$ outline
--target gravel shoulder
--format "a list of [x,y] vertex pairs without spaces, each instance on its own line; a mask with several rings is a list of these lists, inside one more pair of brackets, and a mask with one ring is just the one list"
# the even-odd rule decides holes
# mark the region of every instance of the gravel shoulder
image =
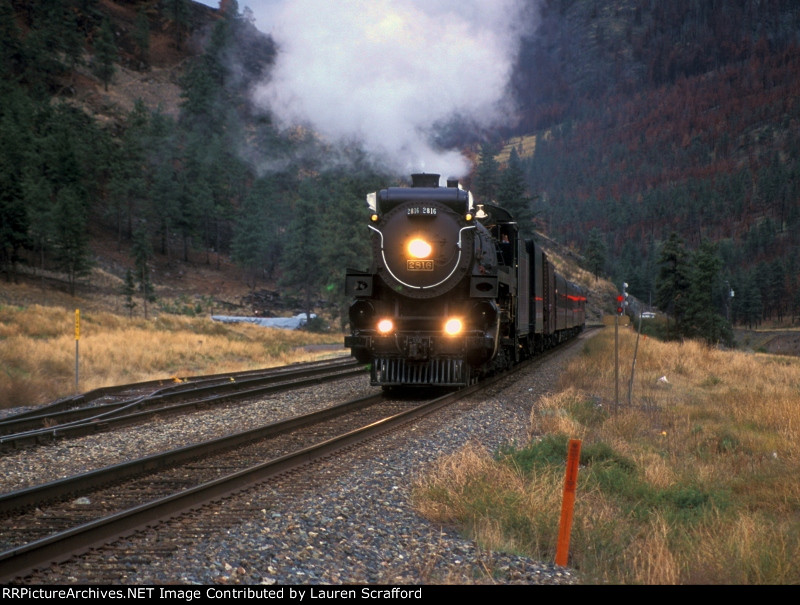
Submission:
[[[504,443],[524,443],[530,410],[536,399],[555,391],[560,368],[582,349],[580,339],[546,360],[536,369],[504,380],[490,391],[465,400],[420,421],[411,428],[387,434],[334,459],[313,466],[313,471],[296,472],[184,517],[157,526],[103,550],[40,573],[27,581],[38,584],[96,583],[117,584],[247,584],[252,585],[325,584],[575,584],[579,580],[571,570],[509,554],[483,551],[452,528],[431,523],[417,514],[410,503],[410,490],[415,478],[440,456],[451,453],[472,441],[492,451]],[[362,390],[367,379],[358,378]]]

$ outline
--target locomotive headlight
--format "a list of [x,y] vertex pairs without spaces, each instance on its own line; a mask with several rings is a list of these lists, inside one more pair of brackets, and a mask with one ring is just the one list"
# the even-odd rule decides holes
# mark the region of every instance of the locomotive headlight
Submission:
[[432,246],[427,242],[419,238],[415,238],[410,241],[407,246],[408,253],[412,258],[423,259],[428,258],[432,252]]
[[384,335],[391,333],[394,327],[392,320],[387,318],[384,318],[378,322],[377,326],[378,332]]
[[444,324],[444,329],[445,333],[449,336],[455,336],[461,333],[463,328],[463,324],[461,320],[457,318],[451,318]]

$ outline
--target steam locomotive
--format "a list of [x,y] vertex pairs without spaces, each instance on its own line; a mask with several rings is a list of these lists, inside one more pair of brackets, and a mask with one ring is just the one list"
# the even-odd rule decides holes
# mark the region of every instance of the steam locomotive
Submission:
[[586,295],[581,288],[558,275],[542,249],[532,241],[521,239],[516,221],[504,208],[490,204],[475,204],[472,195],[452,180],[440,188],[438,174],[413,174],[411,187],[390,187],[367,195],[373,263],[368,271],[346,270],[346,292],[352,299],[349,314],[351,332],[344,340],[356,360],[371,364],[371,384],[387,388],[410,385],[459,387],[471,384],[488,374],[508,368],[522,360],[576,335],[584,328]]

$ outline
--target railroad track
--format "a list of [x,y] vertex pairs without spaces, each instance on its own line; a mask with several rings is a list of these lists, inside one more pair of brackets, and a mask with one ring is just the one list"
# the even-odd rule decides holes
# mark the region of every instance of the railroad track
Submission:
[[479,387],[472,387],[422,403],[399,399],[387,399],[381,394],[350,401],[331,408],[243,433],[118,465],[85,474],[3,495],[0,499],[0,514],[3,518],[3,529],[0,534],[0,580],[11,581],[30,570],[67,558],[75,553],[124,535],[162,519],[193,509],[318,458],[329,455],[424,415]]
[[[411,422],[457,400],[489,387],[510,375],[505,373],[477,385],[422,402],[377,395],[347,402],[303,417],[294,418],[232,436],[107,468],[43,485],[31,487],[0,497],[0,516],[3,520],[0,535],[0,580],[7,582],[19,581],[33,570],[43,568],[170,518],[177,517],[321,458],[329,457],[344,449]],[[522,370],[549,357],[549,353],[517,367]]]
[[348,358],[325,362],[313,362],[278,368],[163,381],[156,381],[99,389],[86,394],[58,401],[44,408],[4,418],[0,423],[0,453],[50,442],[65,437],[73,438],[150,420],[154,417],[178,414],[209,407],[234,398],[242,398],[289,390],[355,375],[365,372],[364,366]]

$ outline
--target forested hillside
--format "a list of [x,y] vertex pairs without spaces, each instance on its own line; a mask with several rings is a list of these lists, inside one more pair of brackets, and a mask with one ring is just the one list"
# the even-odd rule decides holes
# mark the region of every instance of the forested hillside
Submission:
[[[0,0],[0,270],[8,281],[41,269],[61,271],[72,288],[85,282],[94,258],[90,236],[111,233],[126,261],[128,290],[150,297],[153,261],[218,264],[220,257],[233,260],[241,270],[234,278],[259,287],[276,285],[310,310],[320,299],[341,306],[345,267],[362,267],[369,252],[362,217],[363,194],[395,181],[358,146],[327,143],[307,129],[278,130],[267,110],[256,108],[247,94],[254,82],[268,78],[280,49],[255,27],[245,6],[230,0],[218,11],[187,0]],[[518,111],[503,131],[483,132],[460,125],[434,133],[439,142],[458,145],[476,164],[466,181],[481,198],[492,198],[512,209],[529,235],[536,228],[584,255],[587,269],[627,282],[631,293],[697,325],[700,308],[748,325],[800,316],[800,8],[791,0],[678,0],[674,2],[619,0],[543,0],[527,17],[512,85]],[[527,137],[507,153],[495,156],[502,145],[522,134]]]
[[[360,234],[364,192],[387,182],[358,157],[357,149],[331,149],[302,129],[280,135],[266,114],[255,110],[245,94],[249,84],[269,70],[275,51],[272,41],[257,30],[232,0],[219,12],[185,0],[119,0],[0,0],[2,82],[0,90],[0,264],[5,281],[37,269],[62,270],[72,288],[87,276],[93,261],[90,233],[113,232],[118,248],[128,256],[128,290],[152,298],[152,265],[156,258],[168,264],[174,259],[211,263],[225,254],[242,267],[242,279],[254,286],[278,283],[285,292],[294,293],[310,311],[323,291],[328,302],[340,302],[345,267],[363,263],[368,244]],[[137,96],[164,66],[172,70],[162,89],[177,88],[180,96],[174,106],[157,98],[149,104]],[[329,156],[350,156],[346,169],[330,168]],[[136,82],[123,91],[122,78]],[[135,101],[124,111],[125,95]]]
[[778,0],[764,2],[688,0],[658,2],[558,0],[544,3],[538,29],[524,43],[516,75],[516,91],[522,107],[520,126],[512,134],[536,135],[535,151],[520,159],[528,184],[537,197],[534,206],[539,224],[557,239],[581,251],[604,249],[604,270],[642,300],[656,302],[663,249],[672,232],[686,260],[707,240],[713,245],[707,250],[721,266],[712,283],[714,309],[736,321],[753,324],[765,319],[800,317],[800,32],[800,8],[795,2]]

